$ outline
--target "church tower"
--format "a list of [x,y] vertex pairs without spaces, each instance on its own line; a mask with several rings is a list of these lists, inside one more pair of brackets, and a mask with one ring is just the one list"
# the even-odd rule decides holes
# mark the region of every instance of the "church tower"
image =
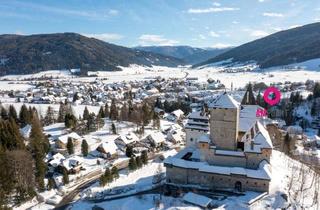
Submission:
[[256,105],[256,102],[253,92],[252,84],[250,83],[249,83],[246,91],[241,103],[241,105]]
[[238,129],[239,125],[239,103],[230,96],[226,92],[221,95],[211,104],[210,109],[211,107],[210,114],[210,137],[212,142],[216,147],[217,149],[232,150],[236,150],[237,148]]

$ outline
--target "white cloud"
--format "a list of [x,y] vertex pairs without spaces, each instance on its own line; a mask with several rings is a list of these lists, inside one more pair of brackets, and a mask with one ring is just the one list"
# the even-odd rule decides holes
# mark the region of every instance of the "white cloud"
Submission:
[[233,45],[222,43],[217,43],[211,46],[213,48],[218,48],[219,49],[231,47]]
[[257,0],[262,3],[263,2],[265,2],[265,0]]
[[89,37],[98,39],[104,41],[108,42],[113,41],[120,40],[124,37],[123,36],[119,34],[109,33],[103,33],[101,34],[81,34],[88,37]]
[[217,33],[213,31],[210,31],[209,35],[210,33],[210,36],[215,37],[219,37],[221,36]]
[[239,24],[239,22],[237,21],[232,21],[233,24]]
[[269,35],[269,33],[261,30],[253,30],[252,32],[251,30],[250,36],[255,37],[263,37]]
[[59,7],[49,6],[42,4],[27,2],[28,1],[23,2],[13,1],[13,4],[17,7],[19,7],[28,8],[38,12],[43,12],[59,14],[65,16],[69,16],[86,18],[96,20],[104,20],[110,18],[110,16],[113,16],[118,15],[119,11],[114,9],[100,10],[99,11],[95,10],[80,10],[68,8]]
[[271,17],[284,17],[284,15],[280,13],[266,12],[262,14],[264,15],[262,16]]
[[115,15],[113,16],[118,15],[119,11],[118,10],[110,9],[108,13],[111,15]]
[[199,34],[199,38],[203,40],[207,39],[206,38],[203,34]]
[[222,5],[218,2],[213,2],[212,5],[218,7]]
[[234,11],[239,10],[239,8],[227,7],[210,7],[212,8],[198,9],[190,8],[188,11],[188,13],[195,14],[210,13],[214,13],[228,11]]
[[180,42],[177,42],[179,41],[164,38],[162,35],[144,34],[140,36],[139,39],[141,45],[154,45],[167,46],[174,45]]

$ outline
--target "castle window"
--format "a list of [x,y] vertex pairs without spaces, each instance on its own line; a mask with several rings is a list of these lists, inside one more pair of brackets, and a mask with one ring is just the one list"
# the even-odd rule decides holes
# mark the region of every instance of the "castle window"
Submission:
[[248,181],[245,182],[248,184]]
[[257,185],[257,182],[253,183],[256,185]]
[[193,138],[190,138],[191,143],[193,140]]

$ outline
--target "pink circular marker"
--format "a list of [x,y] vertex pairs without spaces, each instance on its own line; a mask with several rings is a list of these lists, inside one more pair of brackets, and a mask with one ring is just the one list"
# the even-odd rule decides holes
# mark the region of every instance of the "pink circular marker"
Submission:
[[[265,102],[272,106],[277,104],[277,102],[278,104],[281,98],[281,94],[279,90],[275,87],[268,87],[264,92],[263,99],[264,97]],[[270,99],[269,97],[270,93],[272,93],[276,96],[275,97],[274,99]]]

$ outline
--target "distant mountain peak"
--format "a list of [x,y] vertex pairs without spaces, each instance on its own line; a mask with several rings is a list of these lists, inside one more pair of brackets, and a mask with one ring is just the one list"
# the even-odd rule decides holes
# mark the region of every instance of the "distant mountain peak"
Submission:
[[212,58],[204,62],[200,62],[192,67],[197,67],[219,62],[226,60],[232,59],[232,62],[237,63],[254,61],[262,68],[266,68],[276,66],[286,65],[305,61],[317,58],[320,58],[320,23],[314,23],[278,32],[251,42],[244,44]]

